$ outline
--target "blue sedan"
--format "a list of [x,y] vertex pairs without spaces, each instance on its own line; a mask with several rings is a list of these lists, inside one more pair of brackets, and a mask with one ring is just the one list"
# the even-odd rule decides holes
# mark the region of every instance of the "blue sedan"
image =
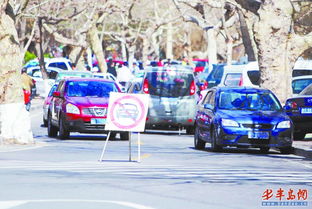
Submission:
[[260,152],[268,152],[271,147],[278,148],[283,153],[289,153],[292,151],[293,133],[293,125],[291,120],[284,111],[280,103],[274,94],[270,90],[257,88],[241,87],[216,87],[209,89],[204,99],[198,104],[198,108],[195,120],[195,125],[194,144],[196,149],[204,149],[206,142],[211,143],[212,151],[220,151],[224,147],[248,147],[260,148]]

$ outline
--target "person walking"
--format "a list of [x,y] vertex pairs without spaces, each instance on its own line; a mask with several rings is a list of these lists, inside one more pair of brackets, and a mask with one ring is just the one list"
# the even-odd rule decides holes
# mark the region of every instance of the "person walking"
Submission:
[[117,73],[115,67],[115,65],[112,59],[109,59],[107,63],[107,72],[110,73],[116,77],[117,77]]
[[31,91],[34,85],[34,81],[27,73],[27,69],[25,68],[23,68],[21,72],[22,74],[21,73],[22,86],[24,94],[24,101],[26,106],[26,110],[28,111],[30,110],[31,102]]

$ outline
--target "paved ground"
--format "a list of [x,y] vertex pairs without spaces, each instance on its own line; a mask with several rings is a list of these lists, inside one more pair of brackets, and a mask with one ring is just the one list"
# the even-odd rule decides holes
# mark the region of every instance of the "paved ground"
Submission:
[[[297,141],[297,140],[293,142],[294,152],[294,154],[300,156],[310,159],[312,159],[312,134],[307,134],[306,138],[303,140]],[[42,111],[43,99],[39,97],[37,97],[32,100],[32,107],[31,105],[32,110],[35,110]],[[38,146],[40,146],[39,144]]]

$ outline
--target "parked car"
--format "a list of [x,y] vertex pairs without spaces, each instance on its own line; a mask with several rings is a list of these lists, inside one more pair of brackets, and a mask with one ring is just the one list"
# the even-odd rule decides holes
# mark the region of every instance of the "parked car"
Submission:
[[54,84],[51,88],[48,94],[44,100],[43,107],[43,126],[46,127],[47,127],[48,123],[48,113],[49,107],[51,103],[53,97],[53,93],[54,93],[56,89],[58,84]]
[[[66,139],[70,137],[70,132],[91,133],[108,133],[105,130],[105,126],[107,115],[108,101],[110,92],[121,92],[117,84],[113,81],[96,78],[69,78],[60,81],[56,90],[53,95],[48,111],[48,137],[56,137],[59,131],[59,139]],[[120,132],[120,139],[129,140],[129,132]],[[112,138],[116,136],[116,132],[111,132],[111,136]]]
[[122,92],[126,92],[126,87],[122,86],[119,82],[115,76],[110,73],[93,73],[93,77],[96,78],[101,78],[109,80],[111,80],[115,81],[118,85]]
[[185,128],[188,134],[193,134],[193,127],[196,103],[195,99],[196,87],[192,68],[180,65],[170,65],[172,66],[156,67],[149,67],[145,69],[144,77],[137,82],[132,82],[128,90],[129,93],[138,93],[149,94],[150,97],[149,102],[149,107],[146,124],[146,129],[171,129],[176,130],[180,128]]
[[48,79],[43,79],[43,76],[39,66],[34,66],[32,67],[27,68],[27,74],[29,75],[34,79],[35,83],[35,89],[34,94],[45,98],[48,94],[51,88],[55,82],[55,79],[58,73],[64,70],[61,69],[52,67],[47,68],[46,67]]
[[257,62],[249,62],[248,64],[230,65],[226,65],[218,64],[220,65],[215,65],[213,69],[207,78],[208,88],[210,88],[214,86],[242,86],[257,87],[259,86],[260,78],[260,73],[259,69],[258,64]]
[[304,89],[295,97],[287,99],[284,108],[287,114],[288,114],[292,121],[294,125],[294,140],[300,140],[304,139],[306,134],[308,133],[312,133],[312,84],[310,84]]
[[292,82],[292,93],[294,97],[298,95],[302,90],[310,84],[312,83],[312,75],[308,75],[306,76],[301,76],[293,77]]
[[260,148],[260,152],[268,152],[271,147],[279,148],[282,153],[289,153],[292,151],[293,131],[293,126],[291,120],[284,111],[280,103],[274,94],[270,90],[248,87],[216,87],[209,89],[205,97],[198,105],[195,121],[195,125],[194,144],[196,149],[204,149],[206,142],[211,143],[212,151],[220,151],[224,147],[248,147]]
[[93,74],[89,71],[63,71],[59,73],[58,73],[55,79],[55,81],[57,84],[60,80],[70,78],[92,78],[93,76]]
[[295,63],[295,64],[292,71],[292,77],[303,76],[312,75],[312,60],[297,60]]
[[62,57],[57,57],[59,58],[45,58],[45,62],[46,68],[52,67],[57,68],[61,68],[59,69],[71,71],[72,69],[72,65],[70,60],[66,58]]

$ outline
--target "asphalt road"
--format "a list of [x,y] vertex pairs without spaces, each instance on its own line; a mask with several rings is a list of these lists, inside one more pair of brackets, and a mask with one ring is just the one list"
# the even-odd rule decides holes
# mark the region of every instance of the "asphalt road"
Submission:
[[[114,140],[109,142],[102,163],[99,159],[105,142],[106,135],[90,135],[74,133],[69,140],[60,140],[56,138],[48,138],[46,128],[41,127],[42,119],[41,110],[36,109],[31,112],[33,133],[37,142],[35,146],[21,147],[0,151],[0,209],[72,209],[106,208],[113,209],[126,208],[149,209],[204,209],[209,208],[220,209],[265,208],[311,208],[312,177],[311,173],[312,167],[311,161],[306,161],[301,157],[293,155],[282,155],[278,152],[273,150],[268,154],[261,154],[257,149],[228,149],[221,153],[214,153],[210,151],[209,144],[204,151],[194,150],[193,145],[193,137],[184,133],[165,131],[149,131],[141,135],[141,163],[137,162],[137,134],[132,134],[132,162],[129,162],[129,141]],[[271,202],[278,204],[291,204],[294,206],[278,206],[266,207]],[[272,190],[272,196],[268,200],[264,200],[266,192]],[[291,191],[296,196],[290,196]],[[279,198],[278,194],[284,195]]]

